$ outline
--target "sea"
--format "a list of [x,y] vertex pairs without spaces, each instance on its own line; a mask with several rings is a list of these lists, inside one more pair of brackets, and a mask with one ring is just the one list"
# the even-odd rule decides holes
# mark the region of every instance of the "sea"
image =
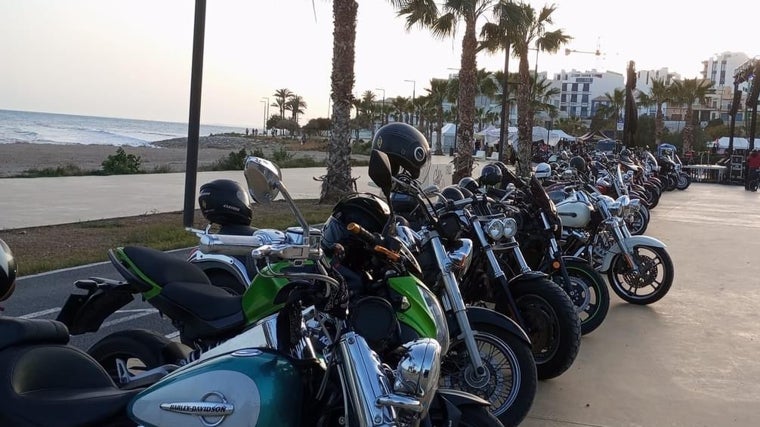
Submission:
[[[188,137],[188,123],[141,120],[132,119],[74,115],[53,113],[0,110],[0,143],[71,144],[93,144],[123,146],[150,146],[153,142],[180,137]],[[200,136],[233,132],[244,133],[246,129],[232,126],[206,125],[200,124]]]

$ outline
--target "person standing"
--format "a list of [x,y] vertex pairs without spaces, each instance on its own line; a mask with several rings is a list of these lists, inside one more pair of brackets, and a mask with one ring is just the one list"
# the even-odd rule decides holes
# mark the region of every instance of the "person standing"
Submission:
[[760,154],[757,149],[753,149],[748,157],[747,162],[748,173],[745,182],[745,190],[750,190],[750,182],[753,180],[758,179],[757,175],[760,168]]

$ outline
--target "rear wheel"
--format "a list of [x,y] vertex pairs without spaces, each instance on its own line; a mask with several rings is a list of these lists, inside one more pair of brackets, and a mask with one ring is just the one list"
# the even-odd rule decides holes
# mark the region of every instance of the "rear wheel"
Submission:
[[608,313],[610,298],[606,283],[601,275],[589,264],[575,261],[565,261],[570,283],[566,285],[561,271],[555,271],[552,275],[552,280],[561,286],[569,296],[575,307],[581,322],[581,334],[585,335],[593,331],[601,325]]
[[608,272],[608,280],[614,292],[621,298],[629,303],[642,305],[654,303],[666,295],[674,281],[674,269],[672,261],[665,248],[642,245],[633,247],[633,259],[639,271],[635,271],[630,268],[622,255],[616,255]]
[[691,180],[690,176],[684,172],[680,172],[678,175],[676,188],[679,190],[684,190],[690,186]]
[[[494,415],[506,426],[518,425],[529,412],[535,396],[537,384],[536,369],[529,344],[517,337],[507,330],[491,324],[472,322],[471,326],[478,349],[485,368],[485,375],[479,377],[473,370],[465,343],[460,339],[454,339],[448,351],[442,358],[440,387],[459,390],[479,396],[491,403],[488,411]],[[466,424],[474,426],[479,424]]]
[[149,330],[140,329],[116,331],[105,337],[91,346],[87,353],[105,369],[117,385],[123,386],[136,376],[149,370],[168,364],[179,364],[189,353],[189,348],[172,341],[160,334]]

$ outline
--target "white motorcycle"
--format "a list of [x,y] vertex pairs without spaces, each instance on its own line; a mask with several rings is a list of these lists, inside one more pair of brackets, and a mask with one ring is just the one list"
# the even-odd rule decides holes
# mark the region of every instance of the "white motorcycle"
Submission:
[[626,194],[615,199],[598,193],[591,188],[587,191],[581,188],[572,189],[568,187],[568,197],[555,205],[563,227],[561,243],[566,255],[582,257],[588,259],[597,271],[607,274],[608,282],[615,293],[624,300],[630,303],[643,305],[653,303],[664,297],[669,290],[674,280],[674,266],[664,243],[652,237],[643,235],[632,235],[626,224],[624,219],[639,207],[637,200],[631,200]]

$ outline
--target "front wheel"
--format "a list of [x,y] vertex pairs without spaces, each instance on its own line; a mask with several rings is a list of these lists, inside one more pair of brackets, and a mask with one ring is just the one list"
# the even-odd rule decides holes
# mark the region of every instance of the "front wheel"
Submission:
[[691,180],[690,176],[686,173],[684,172],[680,172],[677,177],[677,183],[676,188],[679,190],[684,190],[690,186]]
[[647,228],[650,219],[650,215],[648,209],[642,205],[631,214],[625,218],[626,225],[632,235],[643,235]]
[[[526,330],[531,341],[533,354],[536,363],[538,379],[549,379],[559,376],[571,366],[579,351],[581,335],[580,321],[574,305],[567,293],[555,283],[547,278],[521,280],[510,284],[510,288]],[[497,311],[505,312],[497,303]]]
[[153,331],[141,329],[116,331],[92,345],[87,352],[92,357],[102,366],[117,385],[123,386],[140,373],[168,364],[179,364],[189,353],[189,349]]
[[[456,338],[452,341],[449,350],[442,358],[440,387],[464,391],[478,396],[490,402],[489,412],[496,416],[505,426],[514,426],[519,424],[529,412],[535,396],[537,384],[536,370],[529,344],[515,336],[511,332],[492,324],[474,322],[470,324],[486,373],[480,377],[473,371],[466,345],[463,340]],[[480,424],[465,424],[474,426]]]
[[672,261],[665,248],[644,245],[634,246],[632,256],[638,271],[634,271],[627,263],[624,256],[620,254],[616,255],[608,272],[608,280],[614,292],[621,298],[629,303],[642,305],[654,303],[666,295],[674,281],[674,269]]
[[593,331],[601,325],[607,314],[609,308],[610,298],[606,283],[601,275],[589,264],[576,261],[564,261],[570,283],[565,283],[563,274],[559,270],[552,273],[552,280],[561,286],[563,290],[567,293],[574,305],[581,322],[581,334],[585,335]]

